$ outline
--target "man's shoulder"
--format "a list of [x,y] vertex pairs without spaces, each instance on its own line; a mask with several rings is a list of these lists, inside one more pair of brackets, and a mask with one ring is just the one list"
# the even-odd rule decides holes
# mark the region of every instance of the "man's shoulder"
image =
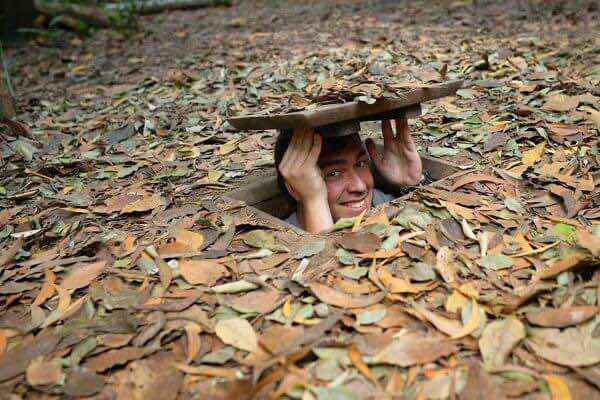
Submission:
[[374,187],[373,192],[373,196],[372,205],[375,206],[388,202],[394,199],[394,195],[388,194]]

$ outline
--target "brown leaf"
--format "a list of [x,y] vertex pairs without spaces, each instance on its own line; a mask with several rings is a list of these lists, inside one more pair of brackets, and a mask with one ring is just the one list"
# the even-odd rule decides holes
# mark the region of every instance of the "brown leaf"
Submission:
[[583,247],[590,251],[595,257],[600,257],[600,237],[594,235],[584,230],[577,230],[577,236],[578,244]]
[[267,286],[253,291],[238,297],[234,297],[232,300],[227,302],[230,305],[239,310],[246,310],[262,314],[266,314],[272,312],[280,305],[283,298],[281,293],[277,290]]
[[542,279],[546,279],[551,278],[561,273],[575,268],[581,265],[585,264],[586,257],[578,253],[565,257],[557,260],[551,264],[546,268],[538,270],[532,277],[532,282],[536,282]]
[[346,308],[352,308],[367,307],[377,303],[383,299],[386,294],[382,292],[371,295],[359,296],[355,296],[344,293],[322,284],[316,282],[312,282],[308,286],[316,297],[323,302],[337,307]]
[[291,326],[275,324],[265,329],[259,339],[259,343],[271,353],[276,355],[292,349],[290,345],[303,334],[304,328],[300,326]]
[[78,368],[74,369],[71,369],[66,378],[64,389],[65,394],[76,397],[85,397],[93,395],[99,392],[104,387],[105,378],[102,376],[90,371],[83,369]]
[[561,94],[553,94],[548,97],[545,103],[542,108],[543,110],[560,111],[569,111],[575,109],[579,104],[580,100],[578,96],[572,96]]
[[51,269],[47,269],[44,271],[45,275],[45,280],[40,291],[31,305],[37,306],[41,305],[48,299],[54,295],[55,291],[54,285],[56,280],[56,276]]
[[568,328],[561,330],[553,328],[532,328],[528,330],[528,334],[527,343],[537,355],[547,360],[560,365],[573,367],[590,366],[600,362],[600,341],[594,335],[595,324],[591,323],[587,323],[576,327]]
[[147,351],[146,349],[137,347],[126,347],[124,348],[112,350],[87,359],[83,366],[86,369],[96,372],[102,372],[115,366],[123,365],[130,361],[138,359],[146,355]]
[[186,360],[189,364],[196,356],[200,350],[200,334],[202,330],[200,326],[196,323],[190,321],[186,324],[184,328],[186,333],[187,342],[187,353]]
[[562,328],[579,324],[588,320],[598,314],[598,307],[592,306],[574,306],[576,307],[553,309],[543,309],[536,311],[531,311],[526,314],[527,320],[532,324],[545,327],[549,327]]
[[337,243],[347,250],[351,250],[356,251],[360,253],[370,253],[380,249],[381,245],[381,240],[378,235],[372,233],[352,232],[347,232],[342,237],[337,239]]
[[55,348],[59,342],[60,336],[50,333],[42,333],[33,339],[11,348],[0,358],[0,382],[14,377],[24,372],[31,361],[38,357],[51,353]]
[[502,179],[494,177],[486,174],[478,173],[474,173],[472,174],[468,174],[461,177],[456,180],[452,186],[450,190],[454,191],[460,187],[475,182],[482,182],[482,181],[495,183],[500,184],[509,184],[511,183]]
[[60,285],[61,288],[68,290],[82,288],[87,286],[99,276],[103,271],[106,264],[106,260],[101,260],[96,262],[87,264],[77,264],[71,268],[71,272],[63,280]]
[[457,267],[454,261],[455,255],[454,251],[448,247],[444,246],[439,249],[436,256],[436,261],[435,268],[439,273],[442,277],[446,283],[453,283],[456,279],[456,275]]
[[156,208],[160,207],[164,205],[164,199],[159,195],[153,195],[141,198],[125,205],[119,212],[123,213],[142,212],[152,210]]
[[455,343],[449,341],[423,336],[420,334],[411,332],[402,335],[394,339],[390,344],[380,351],[372,358],[372,362],[377,364],[382,363],[396,365],[402,367],[409,367],[415,365],[431,363],[442,357],[455,353],[458,349]]
[[38,359],[29,364],[26,371],[26,378],[28,383],[33,386],[55,384],[59,382],[63,377],[62,367],[58,361],[45,361]]
[[440,283],[433,281],[426,283],[419,283],[413,284],[408,280],[392,276],[386,268],[379,268],[379,279],[382,284],[387,288],[390,293],[419,293],[423,291],[430,291],[436,288]]
[[214,286],[220,278],[224,277],[227,273],[227,269],[220,264],[212,261],[205,260],[183,259],[179,259],[179,268],[181,276],[190,284],[195,285],[199,284],[209,286]]
[[518,343],[526,337],[525,327],[520,321],[515,318],[506,318],[508,319],[494,321],[488,324],[484,329],[479,340],[479,347],[484,363],[490,367],[498,367],[503,365],[506,359]]

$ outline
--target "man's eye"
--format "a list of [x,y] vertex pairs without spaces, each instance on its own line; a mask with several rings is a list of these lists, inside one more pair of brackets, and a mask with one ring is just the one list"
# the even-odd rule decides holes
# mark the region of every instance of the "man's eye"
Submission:
[[341,172],[336,170],[332,171],[331,171],[325,174],[326,178],[335,178],[341,176]]

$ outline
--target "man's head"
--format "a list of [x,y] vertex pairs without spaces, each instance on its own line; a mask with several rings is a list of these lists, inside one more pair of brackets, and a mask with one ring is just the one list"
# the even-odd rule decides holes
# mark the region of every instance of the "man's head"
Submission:
[[[372,203],[374,181],[370,166],[370,159],[359,135],[356,133],[351,135],[331,138],[324,138],[318,164],[322,172],[327,187],[328,201],[333,220],[335,221],[343,217],[354,217],[370,207]],[[282,190],[287,193],[283,178],[280,174],[278,167],[289,144],[292,135],[292,131],[281,131],[275,146],[275,165],[278,175],[279,184]]]

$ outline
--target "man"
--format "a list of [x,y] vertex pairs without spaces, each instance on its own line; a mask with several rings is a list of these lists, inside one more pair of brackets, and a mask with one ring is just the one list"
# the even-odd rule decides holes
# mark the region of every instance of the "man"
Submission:
[[418,184],[422,177],[422,163],[411,135],[406,119],[397,119],[395,136],[389,119],[382,121],[382,132],[384,140],[383,154],[379,153],[372,139],[366,140],[366,150],[357,132],[350,135],[326,139],[309,129],[294,130],[293,134],[282,132],[275,146],[275,164],[280,182],[284,188],[297,203],[297,211],[286,220],[313,234],[329,230],[338,219],[357,216],[370,207],[390,200],[394,198],[374,188],[374,179],[371,170],[371,161],[381,176],[391,185],[399,188],[405,186]]

